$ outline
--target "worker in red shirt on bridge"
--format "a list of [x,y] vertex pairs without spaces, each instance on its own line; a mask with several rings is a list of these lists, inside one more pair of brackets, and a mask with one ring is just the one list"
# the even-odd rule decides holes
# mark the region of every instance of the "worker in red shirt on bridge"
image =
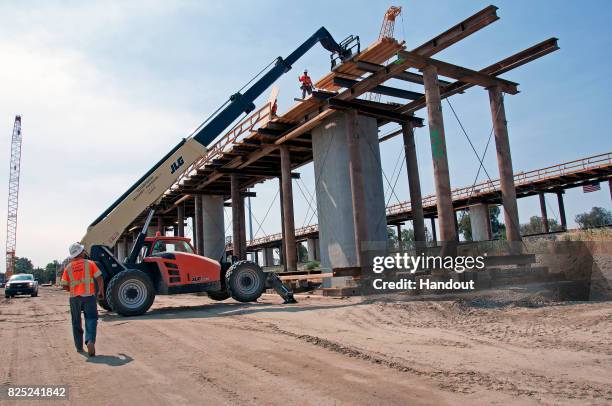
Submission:
[[85,319],[85,343],[87,350],[89,356],[95,356],[95,346],[97,322],[98,318],[95,279],[98,288],[97,297],[103,300],[104,296],[104,284],[101,272],[94,261],[88,260],[86,257],[85,247],[79,243],[74,243],[69,247],[70,259],[63,272],[61,284],[64,289],[70,292],[70,306],[72,326],[74,342],[78,352],[83,352],[83,330],[81,320],[81,313],[84,313]]
[[308,76],[308,72],[305,68],[303,75],[299,77],[299,80],[301,84],[302,95],[302,99],[306,98],[306,93],[308,93],[308,95],[311,95],[313,90],[313,84],[312,79]]

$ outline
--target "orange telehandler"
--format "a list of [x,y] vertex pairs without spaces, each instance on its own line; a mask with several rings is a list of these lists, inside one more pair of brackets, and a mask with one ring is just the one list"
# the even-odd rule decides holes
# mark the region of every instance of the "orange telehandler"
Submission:
[[332,53],[332,68],[337,60],[344,61],[352,57],[355,50],[359,54],[359,37],[351,36],[338,44],[323,26],[286,58],[277,57],[275,64],[258,79],[243,93],[237,92],[190,136],[179,143],[91,224],[81,242],[85,246],[90,258],[97,263],[102,272],[106,288],[105,299],[98,301],[102,307],[125,316],[139,315],[145,313],[153,303],[156,294],[169,294],[205,292],[214,300],[223,300],[230,297],[242,302],[256,301],[266,287],[274,288],[288,304],[295,302],[292,292],[285,287],[275,273],[266,273],[255,263],[250,261],[222,262],[195,254],[189,240],[185,238],[164,236],[146,237],[148,226],[154,213],[151,209],[128,257],[120,262],[113,254],[111,249],[128,225],[141,213],[155,204],[174,183],[192,164],[206,153],[206,147],[243,113],[249,113],[255,109],[253,102],[282,75],[291,69],[295,62],[318,42]]

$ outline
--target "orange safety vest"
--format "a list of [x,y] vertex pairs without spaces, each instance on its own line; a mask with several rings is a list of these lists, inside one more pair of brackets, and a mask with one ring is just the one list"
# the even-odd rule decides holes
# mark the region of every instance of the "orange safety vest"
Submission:
[[94,279],[102,274],[95,262],[84,259],[78,259],[70,262],[64,270],[62,277],[61,284],[70,287],[70,297],[81,296],[90,296],[95,294],[95,290]]
[[302,83],[302,87],[310,87],[312,86],[312,82],[311,78],[307,75],[304,75],[299,78],[300,83],[301,81]]

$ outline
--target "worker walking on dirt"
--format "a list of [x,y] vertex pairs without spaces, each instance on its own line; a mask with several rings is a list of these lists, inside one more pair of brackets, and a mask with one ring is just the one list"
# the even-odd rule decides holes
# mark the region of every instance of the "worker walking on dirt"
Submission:
[[306,70],[305,69],[303,75],[299,77],[299,81],[301,84],[302,95],[302,99],[306,98],[306,93],[308,93],[308,95],[311,95],[313,90],[313,83],[311,79],[308,75],[308,71]]
[[78,352],[83,352],[83,329],[81,319],[81,313],[84,313],[85,321],[85,344],[87,347],[87,352],[89,356],[95,356],[95,347],[97,323],[98,317],[96,295],[96,291],[94,280],[97,282],[98,291],[97,298],[104,299],[104,283],[101,272],[95,263],[87,259],[85,249],[83,245],[79,243],[74,243],[69,248],[70,260],[64,269],[61,281],[62,288],[70,292],[70,306],[73,336],[75,345]]

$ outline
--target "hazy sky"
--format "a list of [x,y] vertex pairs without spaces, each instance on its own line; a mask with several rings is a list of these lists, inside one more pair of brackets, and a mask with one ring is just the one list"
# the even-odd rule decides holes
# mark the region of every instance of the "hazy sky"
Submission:
[[[272,59],[290,52],[320,26],[326,26],[338,40],[350,34],[360,35],[364,47],[377,38],[383,13],[390,4],[403,5],[403,13],[396,23],[395,36],[414,47],[488,5],[490,2],[423,1],[261,1],[222,2],[196,1],[128,1],[106,2],[0,1],[0,135],[0,154],[5,154],[6,163],[0,167],[0,219],[4,225],[10,137],[15,113],[23,116],[23,148],[17,255],[30,257],[37,266],[66,256],[68,244],[82,238],[87,225],[174,145]],[[610,3],[605,1],[498,1],[500,20],[436,56],[450,62],[478,69],[555,35],[562,49],[503,76],[520,83],[521,94],[506,97],[506,109],[515,171],[535,169],[612,150],[610,86],[612,32]],[[450,110],[444,101],[446,132],[452,187],[472,185],[478,167],[476,159]],[[492,128],[487,93],[478,87],[450,100],[480,153]],[[297,74],[306,66],[316,79],[329,71],[328,53],[319,46],[294,66],[294,70],[276,83],[280,86],[279,113],[289,108],[298,94]],[[567,217],[572,227],[574,215],[597,205],[611,209],[608,185],[602,184],[602,191],[585,195],[577,188],[566,195]],[[431,159],[426,127],[416,132],[423,193],[434,193]],[[277,181],[258,185],[253,203],[254,216],[261,221],[276,193]],[[393,171],[401,146],[399,137],[381,145],[385,175],[394,184]],[[258,235],[280,231],[278,198]],[[297,227],[307,223],[308,205],[295,184]],[[519,200],[521,220],[540,212],[537,197]],[[395,191],[401,200],[408,198],[404,166]],[[486,156],[486,168],[494,179],[498,174],[493,147]],[[305,187],[314,191],[312,164],[301,169]],[[558,219],[556,199],[548,197],[549,216]],[[407,89],[421,91],[417,85],[397,83]],[[423,109],[417,115],[427,117]]]

